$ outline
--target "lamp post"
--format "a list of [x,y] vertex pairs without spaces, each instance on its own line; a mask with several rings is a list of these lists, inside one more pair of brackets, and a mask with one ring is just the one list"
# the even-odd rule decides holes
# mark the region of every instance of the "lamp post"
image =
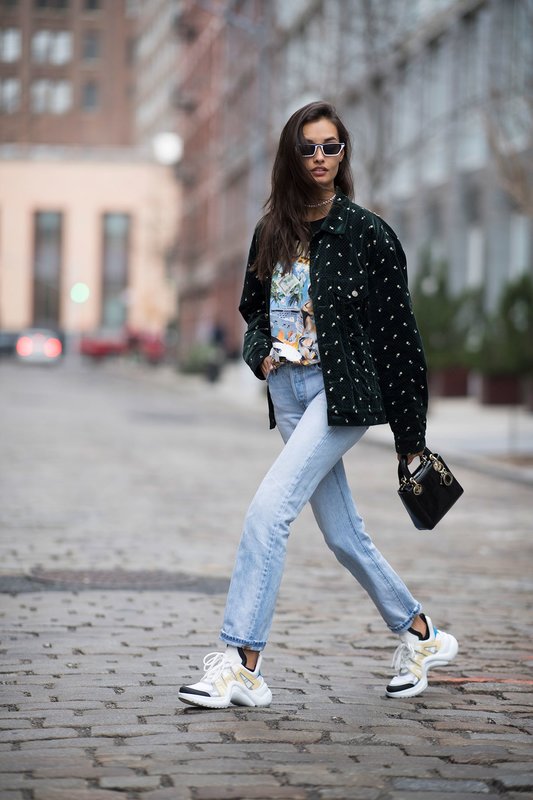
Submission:
[[[163,131],[154,135],[151,142],[153,155],[157,163],[163,167],[171,169],[175,181],[177,180],[176,169],[183,156],[184,146],[183,139],[179,134],[169,131]],[[165,262],[174,258],[177,251],[177,230],[174,230],[172,240],[165,254]],[[167,320],[165,335],[165,349],[170,348],[175,350],[176,344],[176,332],[174,332],[172,339],[172,343],[169,342],[169,320]],[[171,283],[173,289],[174,297],[173,301],[174,305],[173,314],[174,320],[173,324],[175,327],[175,322],[177,311],[177,304],[176,287],[177,283],[175,274]],[[171,358],[176,359],[175,352]],[[170,272],[167,266],[167,277]]]
[[78,281],[72,284],[70,291],[69,296],[74,308],[73,333],[69,340],[72,346],[69,349],[80,359],[80,352],[82,332],[81,319],[81,311],[84,304],[89,300],[91,293],[90,288],[86,283]]

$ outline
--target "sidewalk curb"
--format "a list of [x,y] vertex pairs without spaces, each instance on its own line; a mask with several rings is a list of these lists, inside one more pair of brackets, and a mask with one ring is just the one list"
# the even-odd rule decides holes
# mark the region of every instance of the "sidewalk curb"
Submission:
[[[452,470],[458,465],[463,468],[491,477],[527,486],[533,486],[533,476],[522,472],[517,468],[505,464],[495,463],[491,460],[473,455],[469,455],[451,450],[447,450],[442,455]],[[377,448],[384,449],[391,449],[391,445],[373,438],[367,434],[364,439],[365,443]]]

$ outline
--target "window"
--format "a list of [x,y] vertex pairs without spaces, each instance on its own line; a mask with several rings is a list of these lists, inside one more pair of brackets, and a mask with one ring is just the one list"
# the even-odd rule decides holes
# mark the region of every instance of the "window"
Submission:
[[57,65],[68,63],[71,59],[72,55],[72,34],[68,31],[59,31],[54,34],[53,33],[49,58],[50,63]]
[[20,30],[13,28],[8,28],[0,31],[0,61],[8,63],[17,61],[20,57],[21,53],[21,34]]
[[484,71],[487,67],[483,63],[483,48],[481,34],[481,18],[480,13],[467,15],[463,21],[461,58],[462,62],[459,89],[461,100],[467,105],[477,101],[482,93],[484,77]]
[[82,52],[82,58],[86,61],[98,59],[100,56],[100,43],[101,45],[100,34],[98,31],[85,31],[83,35]]
[[92,81],[84,84],[82,91],[82,109],[86,111],[90,111],[98,109],[100,105],[100,100],[99,85]]
[[44,79],[33,81],[30,90],[31,108],[32,112],[41,113],[46,112],[48,105],[49,85],[50,81]]
[[34,217],[34,268],[33,317],[35,325],[59,325],[60,305],[60,284],[62,253],[62,214],[58,212],[48,212],[37,212]]
[[85,0],[84,5],[85,12],[86,11],[96,11],[100,10],[100,4],[101,6],[100,0]]
[[514,279],[518,278],[522,275],[527,273],[530,262],[530,221],[526,215],[517,211],[513,211],[510,216],[509,223],[509,278]]
[[40,31],[36,32],[32,38],[31,48],[33,61],[37,63],[45,63],[47,60],[49,48],[49,43],[52,32],[45,30]]
[[399,78],[394,100],[396,113],[396,132],[397,145],[401,147],[409,145],[419,132],[420,123],[419,114],[419,96],[418,75],[414,64],[410,64],[403,67],[399,72]]
[[72,107],[72,88],[70,82],[65,80],[53,82],[50,95],[49,106],[50,112],[57,114],[62,114],[67,112]]
[[72,34],[68,31],[60,31],[40,30],[33,35],[31,48],[33,61],[37,63],[48,63],[56,65],[61,65],[69,62],[72,57]]
[[427,51],[424,69],[425,80],[424,85],[424,115],[426,123],[431,123],[441,118],[449,112],[451,98],[449,80],[451,72],[451,57],[449,43],[439,39],[431,43]]
[[12,113],[18,110],[20,105],[20,80],[13,78],[9,78],[0,80],[0,113]]
[[126,47],[126,63],[129,65],[133,65],[136,59],[137,45],[137,39],[133,37],[127,40]]
[[102,326],[112,328],[119,328],[123,326],[126,320],[126,292],[128,284],[129,260],[130,218],[129,214],[117,213],[108,213],[103,215],[103,245],[102,294],[102,309],[101,316]]
[[70,4],[70,0],[34,0],[34,4],[36,9],[47,10],[67,10]]
[[49,113],[62,114],[67,112],[72,106],[72,86],[70,82],[65,80],[52,81],[47,79],[40,79],[32,82],[30,95],[31,103],[31,110],[35,113]]

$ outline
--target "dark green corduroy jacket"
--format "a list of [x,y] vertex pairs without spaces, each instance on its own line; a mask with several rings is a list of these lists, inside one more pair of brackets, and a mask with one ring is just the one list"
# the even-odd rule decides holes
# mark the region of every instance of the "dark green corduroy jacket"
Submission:
[[[338,191],[333,207],[318,231],[313,234],[310,245],[310,296],[313,303],[319,348],[327,401],[328,424],[364,426],[389,423],[393,433],[397,452],[404,454],[422,451],[425,445],[427,398],[426,365],[421,341],[413,313],[407,282],[406,258],[398,238],[388,224],[377,215],[359,206]],[[271,350],[270,322],[269,318],[270,280],[261,282],[250,268],[256,257],[257,228],[251,246],[239,310],[247,323],[243,353],[245,360],[257,377],[263,379],[261,363]],[[271,427],[275,426],[274,410],[269,397]]]

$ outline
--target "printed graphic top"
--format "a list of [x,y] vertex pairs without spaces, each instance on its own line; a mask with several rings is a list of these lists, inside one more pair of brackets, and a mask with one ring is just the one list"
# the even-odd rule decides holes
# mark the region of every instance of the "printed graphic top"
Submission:
[[291,362],[303,365],[315,364],[319,362],[316,328],[312,302],[309,295],[310,271],[310,258],[302,255],[297,258],[290,271],[284,274],[280,263],[275,267],[272,277],[270,300],[270,321],[272,344],[271,356],[275,362]]

